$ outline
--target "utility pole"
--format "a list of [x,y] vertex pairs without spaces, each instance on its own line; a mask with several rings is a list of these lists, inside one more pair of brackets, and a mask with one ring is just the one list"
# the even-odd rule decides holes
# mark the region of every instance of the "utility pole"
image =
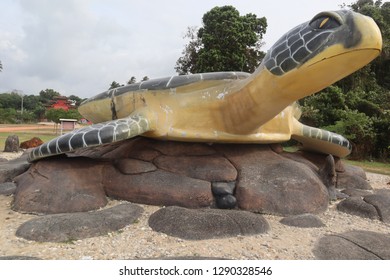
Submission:
[[20,94],[21,98],[21,115],[23,115],[23,109],[24,111],[23,103],[24,97],[23,93]]
[[21,97],[21,115],[23,115],[24,107],[24,94],[22,90],[16,90],[16,89],[11,92],[15,93]]

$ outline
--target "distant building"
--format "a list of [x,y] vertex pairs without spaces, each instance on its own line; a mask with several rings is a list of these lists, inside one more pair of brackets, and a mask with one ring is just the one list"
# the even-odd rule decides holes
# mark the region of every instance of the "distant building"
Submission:
[[63,96],[55,96],[54,99],[49,102],[50,103],[46,105],[46,109],[62,109],[66,111],[67,111],[70,109],[76,109],[76,106],[75,106],[73,101],[70,101],[67,97]]

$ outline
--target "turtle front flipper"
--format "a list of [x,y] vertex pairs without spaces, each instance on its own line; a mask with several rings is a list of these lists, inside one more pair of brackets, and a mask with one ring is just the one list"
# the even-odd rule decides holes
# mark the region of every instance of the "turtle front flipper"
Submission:
[[28,160],[31,162],[43,158],[71,152],[78,149],[102,145],[128,139],[144,133],[150,130],[150,127],[148,119],[140,115],[124,118],[105,122],[93,125],[76,130],[56,138],[32,150],[29,155]]
[[308,126],[301,123],[298,120],[294,119],[294,126],[293,131],[292,138],[298,141],[303,144],[303,149],[306,150],[313,151],[326,154],[331,154],[341,158],[346,156],[351,153],[352,147],[349,141],[344,137],[338,134],[328,131],[321,129]]

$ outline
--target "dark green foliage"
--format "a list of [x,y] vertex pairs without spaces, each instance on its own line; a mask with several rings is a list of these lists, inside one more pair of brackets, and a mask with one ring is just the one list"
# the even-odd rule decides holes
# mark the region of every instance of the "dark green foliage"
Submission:
[[[0,94],[0,123],[6,123],[11,124],[36,122],[44,118],[46,109],[45,106],[55,97],[60,95],[59,93],[51,89],[47,89],[40,92],[39,95],[21,95],[16,92]],[[59,118],[69,118],[80,119],[81,117],[77,110],[70,110],[67,112],[58,113]],[[75,101],[77,106],[81,103],[82,99],[74,95],[72,95],[68,98]],[[23,98],[23,113],[22,110],[22,96]]]
[[0,108],[9,108],[20,109],[21,107],[21,96],[13,92],[11,93],[6,93],[0,94]]
[[136,83],[136,78],[133,76],[132,76],[127,83],[128,84],[132,84]]
[[78,120],[82,118],[82,117],[78,111],[73,109],[74,110],[70,110],[66,111],[62,109],[50,109],[46,111],[46,115],[45,113],[47,119],[56,123],[60,123],[60,119],[76,119]]
[[315,95],[306,98],[300,101],[300,103],[302,106],[302,113],[301,120],[305,123],[312,126],[321,127],[331,124],[335,122],[340,119],[343,113],[346,109],[346,101],[342,91],[339,87],[332,86]]
[[196,28],[189,28],[186,36],[191,40],[186,46],[182,57],[178,59],[175,69],[180,74],[225,71],[238,71],[253,72],[265,54],[260,50],[262,37],[266,31],[267,23],[266,18],[258,18],[253,14],[249,14],[242,16],[239,13],[233,6],[214,7],[203,16],[203,26],[196,32]]
[[375,140],[375,134],[373,126],[373,120],[365,114],[360,112],[356,110],[346,110],[341,113],[340,120],[336,121],[334,125],[327,126],[323,127],[326,129],[343,135],[349,139],[353,146],[353,151],[352,153],[355,158],[360,159],[365,158],[361,155],[370,155],[374,152],[374,148],[373,144]]
[[303,110],[302,121],[307,124],[324,128],[346,136],[352,142],[353,148],[351,157],[357,159],[365,159],[375,158],[389,160],[390,152],[390,33],[390,2],[366,0],[360,0],[350,6],[353,10],[372,17],[380,27],[383,39],[383,51],[379,57],[367,66],[319,93],[313,96],[308,97],[300,101]]
[[46,89],[39,92],[40,100],[42,104],[48,104],[54,97],[59,96],[60,96],[60,93],[57,92],[52,89]]
[[18,114],[16,110],[12,108],[0,108],[0,117],[1,123],[9,124],[13,124],[17,122],[17,118]]
[[70,102],[71,101],[75,102],[75,106],[79,106],[83,100],[83,99],[79,97],[74,95],[70,95],[68,98]]
[[109,90],[123,86],[124,85],[122,85],[115,81],[113,81],[110,85]]

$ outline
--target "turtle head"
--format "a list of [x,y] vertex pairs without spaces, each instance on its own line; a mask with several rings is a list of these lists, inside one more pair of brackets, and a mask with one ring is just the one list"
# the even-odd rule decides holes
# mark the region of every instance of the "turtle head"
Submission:
[[291,101],[296,100],[319,91],[354,72],[367,64],[380,54],[382,47],[382,38],[379,28],[371,18],[348,10],[324,12],[316,15],[313,19],[294,28],[277,41],[267,54],[262,64],[278,81],[280,88],[286,95],[290,95]]

